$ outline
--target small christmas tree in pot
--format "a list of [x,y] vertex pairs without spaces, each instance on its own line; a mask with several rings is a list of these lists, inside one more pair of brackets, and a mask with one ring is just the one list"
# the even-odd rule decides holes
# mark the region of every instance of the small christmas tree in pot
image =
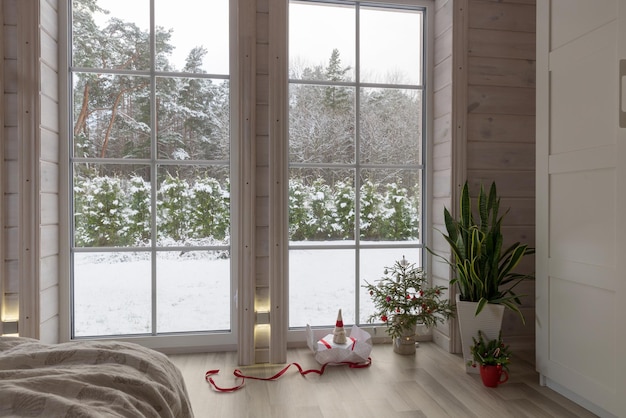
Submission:
[[386,324],[388,335],[393,338],[394,351],[401,354],[415,354],[415,341],[416,327],[418,323],[428,327],[434,326],[438,323],[442,323],[454,315],[454,308],[448,299],[442,299],[442,294],[447,288],[440,286],[429,286],[426,275],[422,269],[410,263],[403,257],[401,261],[396,261],[392,267],[385,267],[384,276],[373,284],[366,282],[365,288],[369,291],[376,311],[368,318],[369,323],[381,321]]

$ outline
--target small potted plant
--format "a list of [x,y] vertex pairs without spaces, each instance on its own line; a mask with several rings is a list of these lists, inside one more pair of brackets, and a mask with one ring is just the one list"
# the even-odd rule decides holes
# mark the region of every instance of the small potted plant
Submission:
[[429,286],[427,278],[423,270],[410,263],[403,257],[401,261],[396,261],[392,267],[385,267],[384,276],[373,284],[366,282],[364,286],[368,290],[374,304],[375,312],[369,317],[368,322],[382,322],[386,324],[388,334],[393,340],[395,352],[402,354],[410,354],[415,353],[415,341],[416,327],[418,323],[431,327],[450,318],[454,313],[454,308],[448,300],[442,298],[442,293],[447,288],[440,286]]
[[510,362],[510,350],[509,346],[504,344],[500,332],[497,339],[487,340],[482,331],[478,330],[478,339],[472,336],[474,344],[470,348],[473,360],[468,362],[468,366],[476,367],[478,365],[480,368],[480,374],[484,385],[488,387],[496,387],[500,384],[505,383],[508,379],[508,365]]

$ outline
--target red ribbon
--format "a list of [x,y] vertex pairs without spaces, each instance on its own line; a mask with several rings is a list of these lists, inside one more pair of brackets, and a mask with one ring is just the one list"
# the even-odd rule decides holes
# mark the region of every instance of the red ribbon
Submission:
[[210,383],[215,390],[219,392],[233,392],[242,388],[245,383],[245,379],[250,379],[268,381],[278,380],[292,365],[296,367],[301,375],[304,376],[311,373],[322,375],[328,365],[346,365],[352,368],[365,368],[371,366],[371,358],[368,357],[367,361],[359,363],[351,362],[331,362],[323,364],[320,369],[313,369],[305,370],[297,363],[290,363],[280,371],[274,375],[266,378],[244,375],[239,369],[235,369],[233,373],[236,378],[241,378],[241,383],[237,386],[226,388],[222,388],[216,384],[212,376],[219,373],[219,369],[209,370],[205,373],[205,380]]
[[332,348],[330,344],[323,339],[320,340],[320,341],[327,349],[331,349]]

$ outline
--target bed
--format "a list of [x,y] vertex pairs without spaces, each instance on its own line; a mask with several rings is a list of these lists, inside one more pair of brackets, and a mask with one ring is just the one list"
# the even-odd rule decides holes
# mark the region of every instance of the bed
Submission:
[[36,340],[17,337],[0,337],[0,417],[134,417],[168,417],[185,418],[193,416],[186,387],[180,372],[165,355],[133,343],[106,341],[108,342],[80,341],[58,344],[43,344]]

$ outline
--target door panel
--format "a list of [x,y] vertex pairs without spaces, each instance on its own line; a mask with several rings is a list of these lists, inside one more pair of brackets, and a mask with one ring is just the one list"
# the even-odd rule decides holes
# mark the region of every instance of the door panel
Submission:
[[551,50],[554,51],[574,39],[576,39],[602,26],[608,22],[613,21],[617,15],[617,1],[612,1],[604,0],[600,1],[580,0],[552,0],[550,6],[550,12],[552,16],[558,16],[558,19],[552,19],[550,28],[551,30]]
[[587,149],[615,143],[614,127],[611,122],[615,118],[613,99],[616,89],[608,80],[615,80],[617,66],[598,66],[598,62],[611,62],[615,56],[615,42],[617,31],[617,23],[613,21],[581,38],[574,39],[565,46],[550,53],[550,69],[551,73],[550,90],[551,94],[550,113],[553,120],[565,122],[551,125],[550,155],[558,154],[579,149]]
[[537,367],[544,383],[603,416],[624,416],[626,405],[624,345],[626,331],[623,325],[626,311],[621,302],[626,282],[619,261],[623,258],[626,236],[621,214],[626,213],[624,130],[618,128],[619,78],[618,67],[624,22],[619,16],[626,4],[626,0],[594,2],[586,0],[539,0],[537,4],[537,177]]
[[[550,358],[573,375],[578,375],[577,380],[585,377],[598,383],[602,390],[614,390],[616,374],[613,365],[616,360],[616,348],[614,344],[603,344],[600,350],[602,361],[587,361],[591,354],[586,343],[581,345],[580,340],[593,341],[614,341],[613,337],[615,322],[614,310],[615,306],[615,295],[613,291],[573,282],[551,274],[550,281]],[[581,309],[581,306],[593,306],[593,315],[594,319],[602,322],[603,326],[581,326],[589,323],[588,309]]]
[[[614,188],[616,183],[614,168],[597,168],[564,172],[553,172],[550,176],[550,243],[549,247],[550,259],[556,262],[575,262],[587,264],[594,267],[615,265],[615,230],[614,226],[616,221]],[[596,280],[587,279],[591,285],[597,286]]]

